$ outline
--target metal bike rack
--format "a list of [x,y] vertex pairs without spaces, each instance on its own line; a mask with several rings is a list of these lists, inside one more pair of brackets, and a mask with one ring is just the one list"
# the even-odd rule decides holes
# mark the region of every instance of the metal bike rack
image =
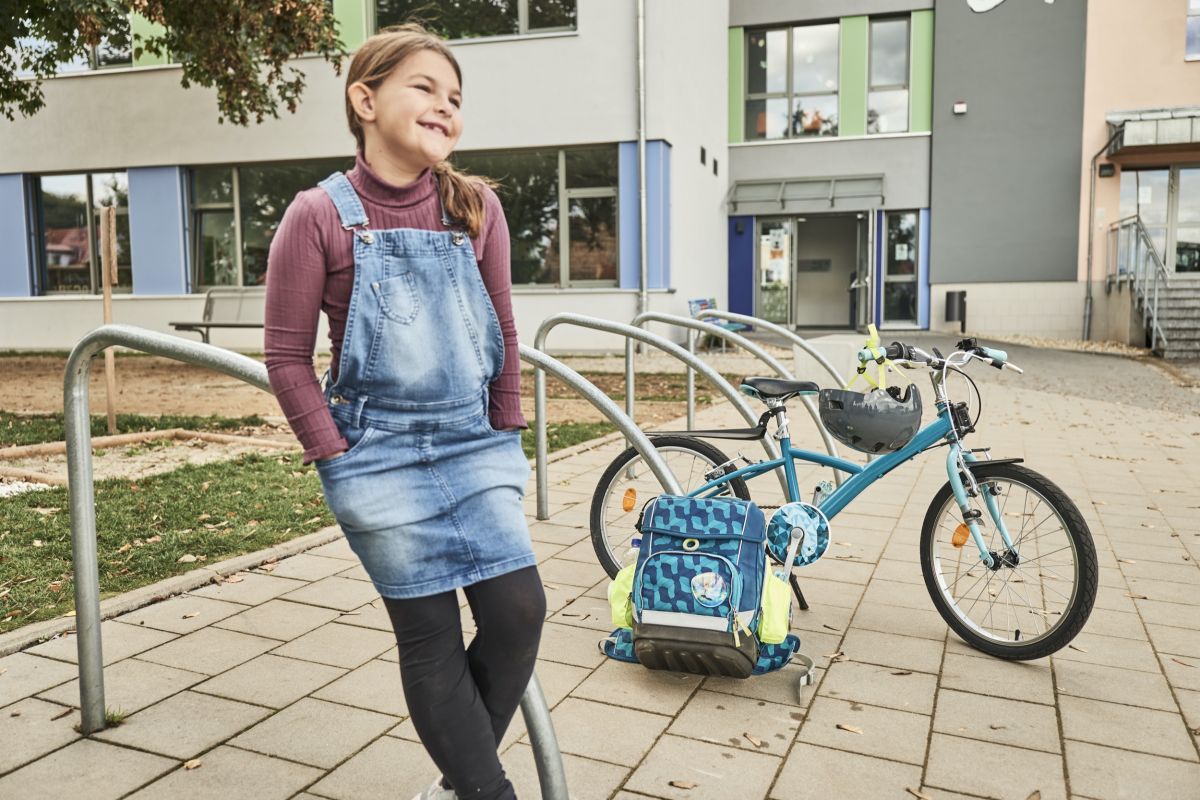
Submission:
[[[69,357],[64,378],[64,403],[73,563],[82,732],[85,736],[105,728],[105,710],[95,504],[92,463],[88,389],[92,358],[108,347],[116,345],[212,369],[271,393],[265,365],[245,356],[207,344],[199,343],[133,326],[109,324],[94,329],[76,344]],[[531,740],[543,798],[569,800],[562,759],[545,698],[535,674],[521,699],[521,708]],[[521,346],[521,358],[567,382],[607,415],[637,447],[667,492],[679,493],[679,484],[645,435],[606,397],[574,371],[542,353]]]
[[779,334],[812,356],[835,380],[840,388],[846,385],[846,381],[834,366],[829,362],[827,358],[814,349],[807,341],[794,332],[782,326],[756,317],[725,311],[706,309],[696,313],[701,316],[716,318],[739,322]]
[[[695,356],[669,340],[638,327],[573,313],[560,313],[546,318],[539,327],[535,339],[534,350],[541,351],[550,330],[559,325],[566,324],[617,334],[649,344],[666,352],[693,368],[716,386],[730,401],[751,426],[756,424],[758,419],[739,393],[717,372]],[[546,396],[545,373],[540,368],[535,371],[535,418],[536,480],[536,518],[542,521],[549,518],[547,459]],[[770,459],[778,458],[781,453],[773,441],[764,437],[762,444]],[[638,445],[638,441],[622,428],[633,445],[644,455],[645,451]],[[626,408],[632,411],[632,396],[627,393]]]
[[[691,331],[700,331],[722,338],[752,354],[786,380],[795,380],[794,374],[778,360],[756,343],[733,331],[694,318],[651,311],[637,315],[629,324],[639,327],[645,322],[654,321],[689,329],[688,350],[694,355],[694,336]],[[816,403],[808,395],[800,397],[821,436],[828,454],[837,457],[839,454],[835,442],[821,421]],[[633,418],[634,383],[635,379],[633,365],[634,357],[632,340],[626,340],[626,413]],[[694,377],[690,365],[687,374],[688,406],[688,428],[694,428]],[[835,483],[840,486],[842,482],[842,472],[833,469]]]

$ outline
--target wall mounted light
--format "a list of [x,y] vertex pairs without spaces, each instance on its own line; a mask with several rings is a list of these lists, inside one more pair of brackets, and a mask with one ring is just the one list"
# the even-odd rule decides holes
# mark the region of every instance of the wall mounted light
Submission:
[[952,108],[953,115],[965,115],[967,112],[967,105],[966,101],[959,100],[954,102]]

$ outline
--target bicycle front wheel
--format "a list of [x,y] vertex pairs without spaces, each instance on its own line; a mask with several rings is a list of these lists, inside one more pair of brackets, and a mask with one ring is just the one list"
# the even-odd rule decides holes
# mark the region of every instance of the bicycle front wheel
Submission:
[[[664,491],[638,450],[629,448],[616,457],[605,470],[594,493],[590,518],[591,538],[598,560],[610,577],[616,576],[637,532],[634,526],[645,502]],[[653,436],[651,441],[679,482],[685,494],[705,484],[704,475],[716,466],[728,462],[729,458],[717,448],[703,441],[685,436]],[[717,496],[735,496],[742,499],[749,499],[748,487],[742,478],[731,479]]]
[[[1055,484],[1032,470],[1013,464],[982,465],[973,470],[982,495],[968,498],[972,507],[982,513],[978,522],[994,566],[988,567],[966,528],[949,482],[935,495],[924,520],[921,538],[921,562],[924,581],[938,611],[954,632],[975,649],[1003,659],[1028,660],[1045,657],[1067,645],[1083,627],[1093,607],[1098,583],[1098,566],[1091,534],[1077,507]],[[999,509],[1013,546],[1007,549],[982,494],[990,493]]]

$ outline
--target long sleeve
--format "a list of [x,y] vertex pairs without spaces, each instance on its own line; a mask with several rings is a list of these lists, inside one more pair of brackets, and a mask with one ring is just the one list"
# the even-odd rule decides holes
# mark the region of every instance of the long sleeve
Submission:
[[498,318],[505,345],[504,366],[501,375],[489,386],[489,416],[492,426],[497,429],[527,426],[520,404],[520,361],[517,334],[511,299],[510,239],[507,224],[502,207],[494,192],[489,189],[485,191],[485,225],[481,235],[482,247],[476,247],[476,252],[482,253],[479,263],[480,271]]
[[336,213],[321,189],[300,193],[288,208],[274,237],[269,251],[265,308],[264,348],[269,380],[280,407],[304,449],[304,464],[348,448],[335,425],[327,407],[314,371],[313,356],[326,281],[326,252],[325,232],[331,221],[324,218]]

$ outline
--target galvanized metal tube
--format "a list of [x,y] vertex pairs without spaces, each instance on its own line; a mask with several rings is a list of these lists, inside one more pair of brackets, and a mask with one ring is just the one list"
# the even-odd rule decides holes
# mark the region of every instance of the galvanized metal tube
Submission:
[[539,368],[534,371],[535,395],[535,452],[536,502],[535,515],[537,520],[545,520],[549,518],[547,465],[548,453],[546,379],[544,371]]
[[[695,373],[689,365],[686,369],[687,428],[692,429],[696,428],[695,415]],[[687,332],[687,348],[689,353],[694,356],[696,352],[696,338],[695,331],[689,328]]]
[[847,384],[839,371],[823,355],[818,352],[804,339],[794,332],[780,325],[766,321],[756,317],[725,311],[707,309],[699,313],[706,317],[711,317],[744,323],[765,330],[769,330],[782,336],[812,356],[836,380],[839,389]]
[[569,793],[560,751],[547,703],[536,674],[533,674],[521,701],[521,708],[533,751],[542,797],[557,800],[569,800]]
[[[756,343],[736,332],[728,330],[717,325],[693,318],[656,312],[646,312],[635,317],[631,324],[641,326],[644,322],[655,321],[687,328],[690,335],[694,335],[694,331],[701,331],[719,337],[749,352],[769,367],[782,378],[789,380],[795,380],[793,373],[777,359]],[[820,420],[819,411],[811,397],[805,396],[800,398],[813,421],[828,453],[834,456],[839,456],[835,441]],[[835,483],[840,486],[842,479],[842,472],[834,470]],[[786,497],[788,490],[786,483],[786,478],[781,475]]]

